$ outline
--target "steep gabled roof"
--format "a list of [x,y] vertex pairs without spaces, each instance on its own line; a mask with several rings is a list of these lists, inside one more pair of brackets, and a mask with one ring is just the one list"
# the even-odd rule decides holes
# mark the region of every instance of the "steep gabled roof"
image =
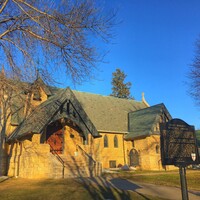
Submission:
[[153,106],[143,109],[134,112],[130,112],[129,115],[129,132],[125,137],[126,140],[130,140],[142,137],[145,137],[154,134],[159,134],[159,131],[155,132],[153,128],[159,122],[161,114],[162,116],[165,115],[165,116],[168,120],[172,119],[171,115],[169,113],[164,104],[159,104],[154,106]]
[[11,135],[8,139],[8,141],[15,139],[19,139],[26,136],[31,135],[34,133],[42,133],[46,126],[51,123],[59,119],[64,118],[70,119],[74,122],[78,124],[78,126],[82,129],[83,133],[87,135],[89,133],[91,133],[94,137],[98,137],[100,136],[98,132],[93,124],[90,120],[85,112],[77,100],[72,91],[68,88],[67,89],[63,89],[59,90],[56,94],[41,104],[37,107],[35,109],[28,117],[25,121],[23,121]]
[[47,96],[51,96],[52,94],[52,93],[49,86],[46,85],[40,76],[34,81],[33,85],[34,84],[37,86],[41,87],[44,91]]
[[[118,98],[109,96],[105,96],[77,91],[72,91],[68,88],[64,89],[50,87],[51,95],[47,100],[38,106],[26,120],[22,122],[9,138],[10,139],[23,137],[27,134],[36,133],[41,133],[47,125],[56,120],[62,118],[68,118],[77,123],[84,133],[91,133],[95,138],[100,136],[98,132],[104,132],[127,133],[126,138],[128,140],[140,137],[144,137],[153,134],[153,128],[160,118],[160,115],[165,114],[168,119],[172,119],[164,104],[160,104],[150,107],[143,101],[138,101]],[[67,111],[70,104],[71,111]],[[78,114],[74,117],[74,112]]]
[[128,130],[128,113],[134,111],[146,108],[147,106],[141,100],[141,102],[133,100],[118,98],[110,96],[105,96],[94,94],[76,91],[73,91],[73,92],[83,108],[91,120],[94,124],[98,131],[119,132],[127,132]]

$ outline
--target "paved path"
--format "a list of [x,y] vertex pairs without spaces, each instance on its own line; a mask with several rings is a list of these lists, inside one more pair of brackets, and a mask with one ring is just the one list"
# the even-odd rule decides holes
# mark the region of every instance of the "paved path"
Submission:
[[[113,187],[118,189],[127,191],[127,190],[136,192],[142,196],[149,195],[157,197],[160,197],[164,199],[173,200],[182,200],[181,191],[181,189],[174,187],[162,186],[151,184],[144,183],[132,181],[126,179],[118,178],[109,178],[105,179],[101,177],[97,177],[93,178],[85,178],[81,180],[86,183],[86,180],[91,183],[94,184],[105,187]],[[200,200],[200,191],[189,191],[189,200]]]
[[8,179],[8,176],[0,176],[0,182],[2,182]]
[[[124,190],[129,190],[134,191],[140,194],[144,194],[154,196],[156,196],[171,200],[182,200],[181,191],[180,189],[175,187],[159,186],[158,185],[142,183],[130,181],[125,179],[117,178],[112,178],[114,179],[110,179],[109,181],[113,187]],[[189,200],[200,200],[200,191],[190,191],[189,194]]]

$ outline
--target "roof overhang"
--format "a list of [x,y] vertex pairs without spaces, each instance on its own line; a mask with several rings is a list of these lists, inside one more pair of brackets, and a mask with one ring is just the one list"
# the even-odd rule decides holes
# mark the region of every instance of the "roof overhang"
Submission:
[[88,133],[91,133],[94,138],[99,137],[101,137],[97,130],[85,112],[73,93],[70,89],[71,88],[67,88],[62,90],[61,90],[55,95],[51,97],[46,101],[41,104],[37,107],[35,109],[15,130],[8,138],[8,142],[12,141],[13,140],[19,140],[23,138],[25,138],[29,135],[33,135],[34,133],[38,133],[42,134],[46,127],[51,123],[57,120],[64,118],[70,119],[72,121],[76,123],[83,132],[83,133],[86,138]]

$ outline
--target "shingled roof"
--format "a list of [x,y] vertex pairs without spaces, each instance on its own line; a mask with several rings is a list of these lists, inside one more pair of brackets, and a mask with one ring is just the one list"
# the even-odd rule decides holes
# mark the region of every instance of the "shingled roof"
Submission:
[[141,100],[141,102],[133,100],[118,98],[110,96],[105,96],[94,94],[76,91],[73,90],[73,92],[83,108],[97,129],[99,131],[104,132],[102,131],[109,132],[117,132],[121,133],[124,132],[128,132],[128,113],[134,111],[146,108],[148,106],[143,102]]
[[51,88],[52,87],[48,87],[44,82],[40,76],[34,81],[33,85],[35,85],[37,87],[41,87],[43,89],[47,96],[51,96],[52,95]]
[[165,115],[165,116],[168,120],[172,119],[171,115],[170,114],[163,103],[161,104],[155,105],[150,107],[133,112],[130,112],[129,115],[129,132],[125,137],[126,140],[130,140],[134,139],[148,136],[154,134],[159,134],[159,131],[154,131],[154,126],[159,122],[161,114],[162,116]]
[[86,136],[89,132],[90,133],[95,137],[100,137],[99,133],[98,132],[93,124],[90,120],[85,112],[77,100],[72,91],[68,88],[66,89],[62,89],[57,92],[56,95],[54,95],[44,102],[37,107],[35,109],[27,118],[27,119],[22,122],[12,134],[8,137],[8,141],[10,141],[14,139],[18,139],[31,135],[35,133],[42,133],[46,126],[51,123],[59,119],[64,118],[70,119],[78,125]]
[[148,136],[152,134],[152,129],[162,112],[166,114],[167,118],[172,119],[164,104],[160,104],[153,106],[149,107],[145,100],[139,101],[129,99],[115,98],[117,97],[99,95],[67,89],[64,89],[49,87],[50,89],[46,91],[51,96],[46,101],[39,105],[31,115],[24,121],[20,125],[14,132],[9,139],[14,138],[19,138],[27,134],[34,133],[41,133],[48,124],[57,119],[63,117],[67,118],[72,117],[72,115],[60,114],[60,110],[65,107],[65,112],[66,110],[67,102],[71,101],[74,112],[78,113],[78,118],[73,118],[74,121],[78,120],[76,123],[83,127],[79,127],[85,130],[86,133],[92,133],[94,137],[100,137],[99,132],[128,133],[124,138],[128,140],[140,137]]

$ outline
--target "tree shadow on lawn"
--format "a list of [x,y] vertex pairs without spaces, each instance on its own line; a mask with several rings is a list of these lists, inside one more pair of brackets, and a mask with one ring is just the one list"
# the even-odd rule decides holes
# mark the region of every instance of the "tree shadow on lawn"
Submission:
[[109,180],[105,179],[107,178],[100,177],[96,177],[86,178],[80,177],[78,180],[82,183],[88,192],[89,192],[92,199],[106,199],[113,200],[118,199],[123,200],[140,199],[151,200],[148,197],[136,191],[136,190],[141,188],[141,187],[127,180],[119,178],[112,178]]
[[43,195],[47,192],[45,188],[48,188],[52,193],[51,197],[47,199],[84,199],[91,200],[89,199],[100,200],[150,200],[155,199],[148,196],[146,196],[136,191],[136,190],[141,188],[141,187],[124,179],[115,178],[107,180],[107,178],[101,177],[77,177],[79,178],[61,179],[40,180],[37,184],[38,187],[41,188],[41,195]]
[[142,188],[140,186],[125,179],[119,178],[112,178],[110,181],[115,187],[121,190],[127,191],[130,190],[128,191],[133,191],[142,197],[143,197],[148,200],[150,199],[148,198],[144,195],[138,192],[137,193],[137,189],[138,189]]
[[[11,179],[1,184],[6,184],[2,185],[2,192],[0,195],[0,200],[24,200],[28,199],[33,200],[42,200],[46,199],[51,200],[65,200],[63,199],[72,200],[74,199],[87,200],[93,199],[98,200],[130,200],[134,199],[139,200],[144,200],[155,199],[153,198],[149,198],[138,193],[133,190],[139,188],[136,184],[132,184],[128,181],[124,180],[120,183],[119,180],[113,179],[109,181],[104,178],[100,177],[93,177],[89,178],[79,177],[81,178],[59,179],[45,179],[41,180],[21,179],[20,178],[16,179]],[[126,184],[126,186],[121,187],[120,184]],[[130,189],[132,191],[126,191]]]

